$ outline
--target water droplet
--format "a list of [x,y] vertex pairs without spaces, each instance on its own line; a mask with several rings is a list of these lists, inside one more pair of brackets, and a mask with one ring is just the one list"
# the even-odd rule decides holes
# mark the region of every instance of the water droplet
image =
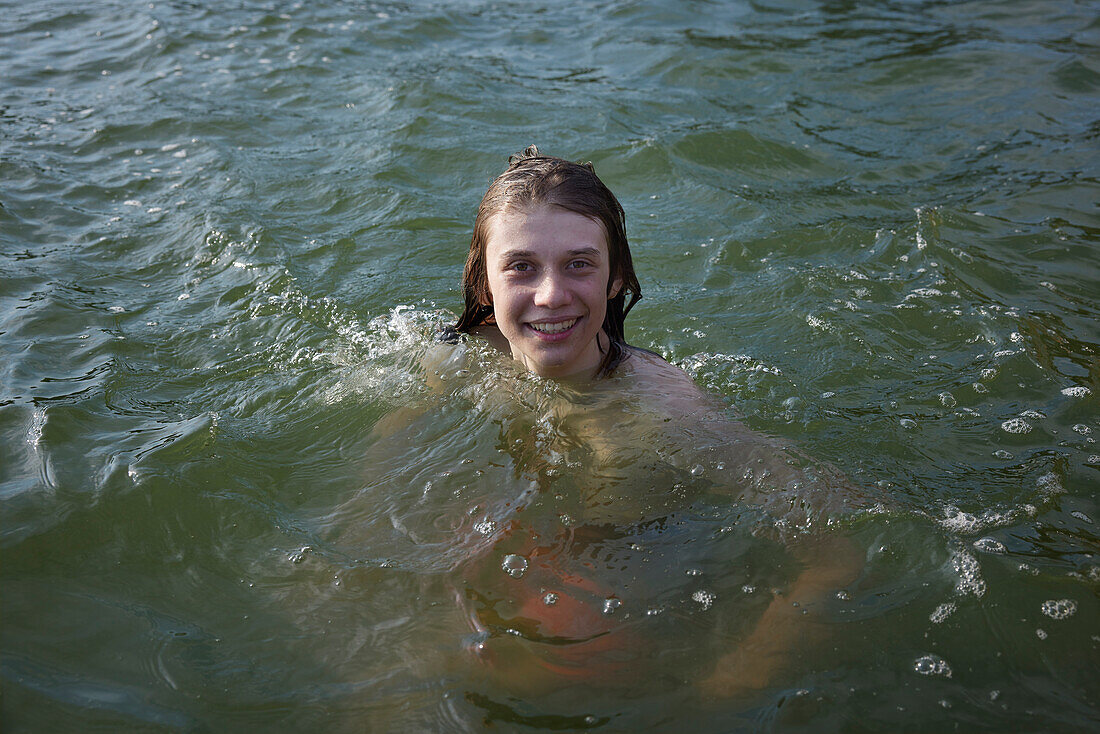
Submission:
[[1070,599],[1044,601],[1041,606],[1042,613],[1051,618],[1057,620],[1065,619],[1073,615],[1077,609],[1077,605],[1075,601]]
[[604,599],[603,614],[614,614],[622,605],[622,601],[618,598],[614,596]]
[[692,467],[690,471],[691,475],[696,477],[700,476],[704,473],[704,469],[701,465],[697,464]]
[[935,675],[950,678],[952,674],[950,666],[944,659],[932,654],[928,654],[917,659],[914,664],[915,671],[923,675]]
[[502,568],[508,575],[514,578],[521,578],[526,572],[528,565],[527,559],[522,556],[515,554],[509,554],[503,559]]

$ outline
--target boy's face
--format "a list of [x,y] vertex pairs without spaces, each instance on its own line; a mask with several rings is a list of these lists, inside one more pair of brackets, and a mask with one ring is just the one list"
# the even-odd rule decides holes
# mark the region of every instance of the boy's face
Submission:
[[[489,222],[486,250],[487,277],[497,326],[510,345],[512,356],[529,370],[546,377],[594,376],[602,357],[596,337],[601,334],[608,300],[616,295],[622,283],[616,281],[608,292],[610,265],[606,233],[601,222],[557,207],[541,206],[530,211],[507,210],[494,216]],[[606,333],[600,338],[607,349]]]

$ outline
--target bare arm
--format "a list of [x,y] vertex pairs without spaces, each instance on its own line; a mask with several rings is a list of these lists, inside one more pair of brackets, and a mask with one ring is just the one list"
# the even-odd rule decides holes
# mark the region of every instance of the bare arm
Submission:
[[712,672],[700,685],[701,692],[708,698],[738,697],[771,685],[782,671],[791,664],[800,652],[828,635],[828,629],[813,617],[814,606],[836,594],[857,579],[864,566],[864,557],[849,539],[839,536],[823,536],[801,542],[792,548],[797,559],[803,563],[803,570],[787,590],[773,599],[750,634],[734,649],[722,656]]

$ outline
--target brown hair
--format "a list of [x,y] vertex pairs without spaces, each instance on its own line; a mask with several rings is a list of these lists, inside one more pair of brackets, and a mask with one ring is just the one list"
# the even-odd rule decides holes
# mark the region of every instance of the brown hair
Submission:
[[622,283],[618,293],[608,301],[603,327],[610,340],[601,362],[598,373],[602,376],[612,372],[626,354],[624,331],[625,316],[641,297],[641,290],[633,266],[625,229],[625,214],[618,200],[597,176],[591,163],[574,163],[557,157],[543,156],[534,145],[510,157],[508,168],[491,183],[479,206],[470,247],[462,278],[464,310],[453,329],[466,333],[486,322],[493,314],[486,266],[486,249],[490,219],[495,215],[508,209],[528,209],[540,206],[555,206],[600,222],[607,236],[610,270],[608,293],[616,279]]

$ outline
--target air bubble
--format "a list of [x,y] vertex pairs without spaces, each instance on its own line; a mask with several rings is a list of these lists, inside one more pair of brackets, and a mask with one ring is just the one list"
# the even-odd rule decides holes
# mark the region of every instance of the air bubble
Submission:
[[974,542],[973,546],[980,551],[988,553],[999,554],[1004,554],[1006,550],[1005,546],[999,541],[990,537],[983,537]]
[[1083,435],[1087,435],[1091,433],[1091,428],[1084,424],[1076,424],[1072,426],[1072,430],[1078,433]]
[[485,536],[492,534],[496,528],[496,522],[487,519],[475,524],[473,529],[478,533]]
[[1021,418],[1013,418],[1002,422],[1001,427],[1005,432],[1013,434],[1026,434],[1032,430],[1031,424]]
[[935,675],[949,678],[953,675],[950,666],[944,659],[932,654],[928,654],[917,659],[914,664],[914,670],[918,673],[924,675]]
[[954,569],[958,575],[958,580],[956,584],[956,591],[961,595],[970,594],[980,598],[984,595],[986,588],[985,582],[981,576],[979,563],[973,555],[963,552],[953,552],[952,562]]
[[1036,631],[1036,636],[1041,640],[1046,640],[1048,635],[1046,631],[1039,627]]
[[932,623],[937,624],[941,623],[947,619],[950,615],[956,611],[957,605],[953,602],[945,602],[947,603],[940,604],[931,614],[929,618]]
[[692,594],[692,599],[701,605],[704,610],[710,609],[717,596],[713,593],[705,590],[698,590]]
[[1068,397],[1081,398],[1087,397],[1091,394],[1091,390],[1087,387],[1083,386],[1071,386],[1061,390],[1062,394]]
[[917,427],[917,423],[913,420],[908,418],[904,418],[899,421],[901,426],[907,430],[911,430]]
[[691,468],[690,473],[693,476],[698,477],[704,474],[704,469],[702,465],[696,464]]
[[1051,618],[1057,620],[1065,619],[1076,613],[1077,605],[1075,601],[1070,599],[1044,601],[1041,606],[1042,613]]
[[543,603],[548,606],[556,604],[559,598],[558,594],[553,592],[547,592],[543,598]]
[[615,613],[622,605],[622,601],[618,598],[614,596],[604,599],[603,613],[609,615]]
[[842,589],[836,592],[836,599],[843,601],[850,601],[851,597],[848,591]]
[[747,584],[741,587],[741,591],[746,594],[751,594],[755,592],[755,587],[751,585]]
[[1020,415],[1021,418],[1032,420],[1040,420],[1046,418],[1046,415],[1040,411],[1031,409],[1023,411]]
[[1006,460],[1014,458],[1014,455],[1010,452],[1004,449],[1000,449],[992,453],[995,457]]
[[503,559],[502,568],[508,575],[514,578],[521,578],[525,573],[528,567],[528,560],[522,556],[515,554],[509,554]]
[[948,392],[943,392],[938,395],[940,401],[942,405],[946,407],[951,408],[956,406],[957,402],[953,395]]

